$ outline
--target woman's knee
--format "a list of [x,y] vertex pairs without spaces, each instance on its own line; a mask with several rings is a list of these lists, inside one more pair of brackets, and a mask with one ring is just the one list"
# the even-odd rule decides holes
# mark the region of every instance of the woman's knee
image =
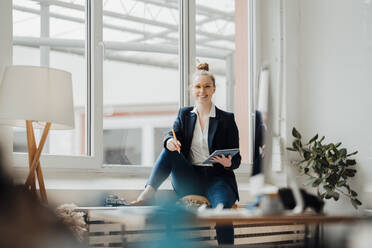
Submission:
[[231,208],[234,204],[237,199],[232,189],[228,184],[225,184],[219,185],[218,184],[211,187],[207,190],[207,197],[209,200],[213,208],[217,207],[218,204],[223,204],[224,209],[225,208]]
[[223,192],[216,192],[213,194],[208,194],[208,197],[207,197],[211,204],[213,208],[215,208],[220,204],[222,204],[224,209],[231,208],[233,206],[236,200],[236,197],[232,197],[234,196],[230,194],[226,194]]

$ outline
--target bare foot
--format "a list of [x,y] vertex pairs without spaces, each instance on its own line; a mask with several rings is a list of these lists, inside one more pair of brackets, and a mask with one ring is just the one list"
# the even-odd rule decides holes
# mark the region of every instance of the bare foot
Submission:
[[151,185],[146,185],[145,190],[141,192],[142,193],[138,196],[137,200],[130,202],[129,205],[136,206],[148,206],[153,204],[156,191]]
[[152,205],[151,202],[152,201],[146,200],[136,200],[131,202],[127,205],[132,206],[148,206]]

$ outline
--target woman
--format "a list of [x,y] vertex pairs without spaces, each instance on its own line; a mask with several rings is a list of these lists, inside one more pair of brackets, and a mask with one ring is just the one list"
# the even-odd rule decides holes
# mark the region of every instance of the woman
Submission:
[[[213,158],[213,166],[201,166],[213,151],[221,149],[230,149],[239,147],[239,141],[238,130],[232,113],[224,112],[216,107],[211,100],[216,88],[214,75],[210,73],[208,64],[204,63],[199,65],[195,74],[192,86],[192,93],[195,100],[195,106],[181,108],[175,121],[173,127],[177,140],[173,137],[172,132],[169,132],[164,139],[164,148],[155,164],[145,189],[133,204],[138,205],[146,204],[154,195],[161,183],[171,174],[173,188],[179,197],[193,194],[206,196],[213,208],[222,203],[225,208],[231,208],[235,201],[239,199],[237,184],[233,170],[238,168],[241,161],[241,157],[239,153],[233,157],[217,156]],[[217,237],[219,244],[233,244],[234,240],[234,231],[232,225],[216,227]]]

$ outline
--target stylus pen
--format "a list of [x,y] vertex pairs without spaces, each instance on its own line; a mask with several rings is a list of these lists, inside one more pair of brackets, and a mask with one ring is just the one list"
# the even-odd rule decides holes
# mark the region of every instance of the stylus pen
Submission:
[[[174,129],[172,129],[173,137],[174,137],[174,139],[176,141],[176,143],[178,142]],[[180,148],[177,146],[177,151],[180,153]],[[177,144],[177,145],[179,145]]]

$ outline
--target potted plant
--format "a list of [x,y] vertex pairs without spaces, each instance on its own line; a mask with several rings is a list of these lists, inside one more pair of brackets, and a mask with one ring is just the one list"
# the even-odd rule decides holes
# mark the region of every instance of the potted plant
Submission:
[[351,156],[357,154],[357,151],[350,153],[348,153],[346,148],[341,148],[341,142],[334,144],[335,143],[323,144],[325,137],[318,138],[318,133],[305,144],[303,144],[301,134],[293,127],[292,133],[294,140],[291,147],[288,147],[287,150],[293,151],[298,153],[302,159],[298,162],[296,164],[301,174],[307,176],[309,179],[306,185],[311,185],[317,189],[318,196],[322,199],[328,199],[332,198],[336,201],[338,200],[341,194],[349,198],[353,206],[357,209],[362,203],[357,199],[358,193],[351,189],[349,182],[349,178],[354,177],[357,171],[355,168],[356,160],[351,158]]

